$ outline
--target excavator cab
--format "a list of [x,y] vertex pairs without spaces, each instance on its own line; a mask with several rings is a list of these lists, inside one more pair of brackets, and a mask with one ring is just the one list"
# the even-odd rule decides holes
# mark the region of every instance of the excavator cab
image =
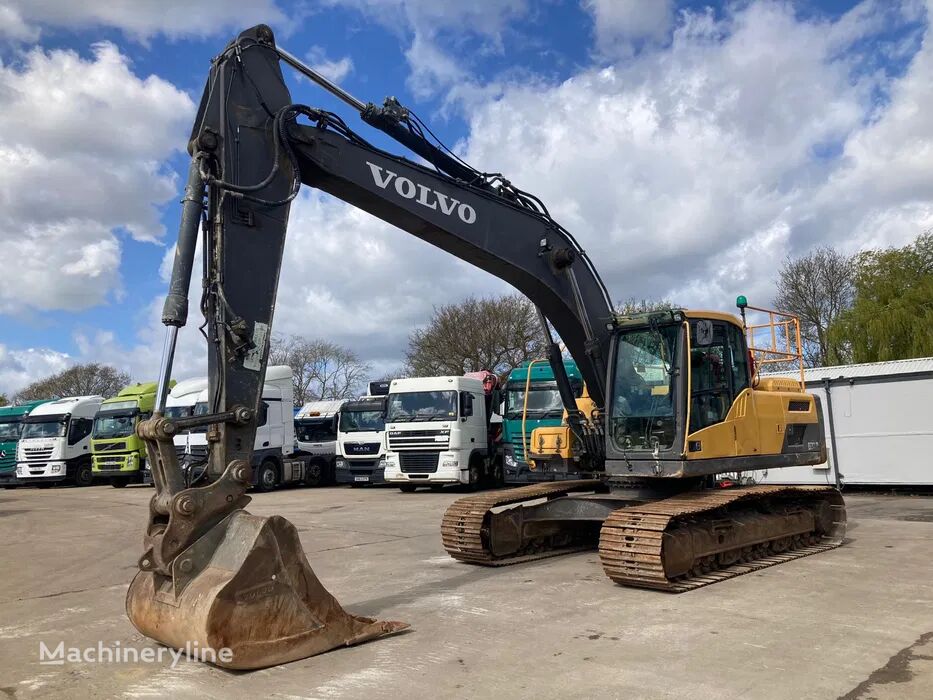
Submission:
[[693,477],[758,469],[779,462],[781,466],[817,464],[825,460],[825,446],[818,399],[804,392],[802,384],[789,378],[759,381],[746,337],[746,325],[732,314],[678,309],[618,317],[607,409],[606,469],[610,474],[661,477]]

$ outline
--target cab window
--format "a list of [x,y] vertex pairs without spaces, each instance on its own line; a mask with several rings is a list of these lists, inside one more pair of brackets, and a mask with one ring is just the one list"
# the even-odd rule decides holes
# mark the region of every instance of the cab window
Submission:
[[732,403],[732,354],[728,347],[726,324],[703,319],[690,321],[691,342],[690,361],[691,391],[690,420],[689,432],[693,432],[720,422],[725,418]]

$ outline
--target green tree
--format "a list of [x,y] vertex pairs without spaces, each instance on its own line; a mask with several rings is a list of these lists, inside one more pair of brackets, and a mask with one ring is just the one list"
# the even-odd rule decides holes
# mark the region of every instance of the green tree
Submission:
[[929,355],[933,350],[933,231],[927,231],[919,236],[913,243],[904,247],[867,251],[857,256],[855,264],[855,300],[853,306],[842,314],[830,330],[830,341],[846,347],[854,363],[895,360]]
[[0,393],[0,407],[9,405],[9,402],[5,394]]

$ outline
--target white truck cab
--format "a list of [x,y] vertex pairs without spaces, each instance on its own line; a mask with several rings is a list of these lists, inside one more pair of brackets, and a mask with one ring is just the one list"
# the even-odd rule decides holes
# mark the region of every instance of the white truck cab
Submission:
[[[292,369],[287,366],[268,366],[260,406],[252,460],[253,473],[252,485],[261,491],[270,490],[283,483],[302,481],[309,485],[317,485],[320,476],[312,474],[305,457],[291,458],[296,451],[293,404],[293,388]],[[172,392],[167,403],[166,414],[180,417],[210,413],[210,391],[205,378],[179,383]],[[206,428],[196,428],[174,437],[178,459],[187,467],[200,468],[206,462],[208,454]]]
[[86,486],[92,483],[91,433],[95,416],[104,399],[101,395],[68,397],[47,402],[35,408],[24,421],[23,432],[17,446],[17,477],[22,485],[36,484],[42,486],[69,480],[79,486]]
[[340,412],[347,400],[322,400],[309,402],[303,405],[294,418],[298,448],[312,455],[312,461],[322,469],[324,483],[334,483],[336,478],[335,471],[335,464],[337,453],[337,431]]
[[385,481],[396,484],[404,491],[412,491],[419,486],[442,486],[446,484],[465,484],[476,486],[493,475],[495,452],[490,435],[490,417],[486,413],[484,386],[479,379],[471,377],[445,376],[439,377],[396,379],[391,382],[388,396],[385,422],[387,443]]
[[385,457],[385,427],[384,423],[386,396],[364,396],[357,400],[347,402],[342,406],[339,414],[337,436],[337,451],[335,463],[335,479],[338,484],[349,484],[353,486],[384,483]]

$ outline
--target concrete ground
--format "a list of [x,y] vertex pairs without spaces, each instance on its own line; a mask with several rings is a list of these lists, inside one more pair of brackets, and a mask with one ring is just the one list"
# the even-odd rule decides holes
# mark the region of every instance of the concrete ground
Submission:
[[298,527],[306,552],[323,583],[352,612],[412,623],[411,632],[253,673],[229,673],[195,661],[152,663],[39,665],[39,646],[108,647],[158,648],[133,628],[123,613],[124,596],[139,554],[149,488],[101,488],[0,491],[0,693],[9,698],[185,697],[210,698],[458,698],[462,697],[607,698],[933,698],[933,498],[857,495],[849,496],[850,540],[844,547],[680,595],[621,588],[604,577],[595,553],[582,553],[500,569],[475,568],[449,560],[439,542],[439,522],[444,509],[459,494],[429,493],[403,494],[391,489],[299,489],[256,495],[250,510],[259,515],[282,514]]

